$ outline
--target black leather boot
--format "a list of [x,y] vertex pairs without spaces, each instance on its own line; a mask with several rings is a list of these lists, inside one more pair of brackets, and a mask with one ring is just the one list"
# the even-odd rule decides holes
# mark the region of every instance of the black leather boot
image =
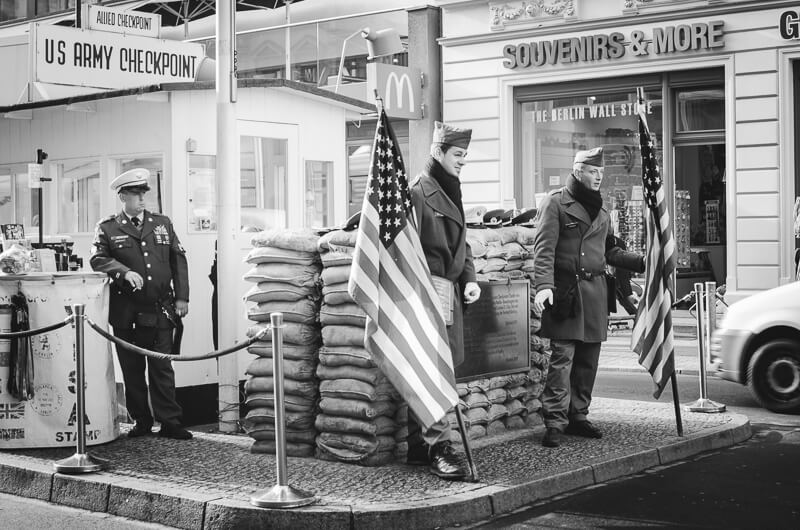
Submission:
[[441,478],[448,480],[462,480],[467,477],[468,472],[464,464],[456,454],[450,441],[446,441],[440,442],[431,447],[429,453],[429,468],[431,473]]
[[406,459],[406,463],[409,465],[429,465],[429,452],[430,448],[428,444],[421,440],[414,441],[408,440],[408,449]]

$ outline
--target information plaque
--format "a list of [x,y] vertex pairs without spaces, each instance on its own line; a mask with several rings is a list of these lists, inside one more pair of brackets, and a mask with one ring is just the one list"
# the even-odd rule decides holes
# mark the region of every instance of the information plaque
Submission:
[[481,293],[479,300],[465,308],[464,324],[465,361],[456,368],[456,377],[458,382],[517,372],[524,372],[530,369],[530,317],[529,282],[525,280],[513,280],[506,282],[479,282]]

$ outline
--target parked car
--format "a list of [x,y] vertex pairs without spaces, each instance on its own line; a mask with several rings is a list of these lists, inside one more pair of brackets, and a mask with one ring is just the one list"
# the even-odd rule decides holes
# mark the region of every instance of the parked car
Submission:
[[800,282],[794,282],[759,293],[732,304],[717,330],[713,334],[710,347],[710,361],[717,365],[717,375],[724,379],[747,385],[755,398],[765,409],[780,413],[800,413]]

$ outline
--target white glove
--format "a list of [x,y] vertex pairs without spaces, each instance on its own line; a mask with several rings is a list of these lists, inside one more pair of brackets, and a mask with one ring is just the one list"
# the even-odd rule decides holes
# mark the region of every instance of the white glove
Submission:
[[482,291],[476,282],[469,282],[465,284],[464,295],[464,301],[466,304],[470,304],[478,300]]
[[534,300],[534,310],[539,314],[541,314],[545,308],[545,302],[548,302],[552,307],[553,299],[553,290],[548,288],[537,291]]

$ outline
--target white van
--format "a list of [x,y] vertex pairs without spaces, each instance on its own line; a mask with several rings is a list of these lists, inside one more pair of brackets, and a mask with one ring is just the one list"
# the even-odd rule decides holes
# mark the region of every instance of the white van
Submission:
[[800,413],[800,282],[793,282],[746,298],[730,306],[722,322],[711,338],[710,361],[717,366],[717,375],[724,379],[747,385],[754,396],[763,407],[771,411],[781,413]]

